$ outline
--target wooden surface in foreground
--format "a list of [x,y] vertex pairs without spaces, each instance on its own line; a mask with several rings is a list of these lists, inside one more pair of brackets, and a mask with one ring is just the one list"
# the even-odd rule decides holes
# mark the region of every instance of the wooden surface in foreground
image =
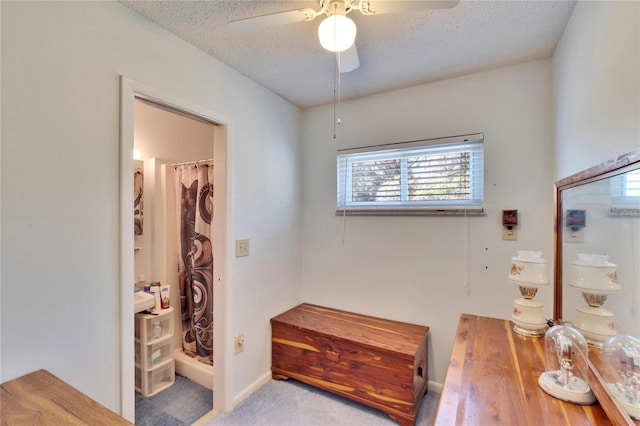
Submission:
[[513,331],[513,325],[510,321],[465,314],[461,314],[435,421],[435,425],[554,425],[612,425],[600,404],[584,406],[561,401],[545,393],[538,385],[538,378],[544,371],[544,338],[522,336]]
[[0,421],[2,425],[50,425],[54,426],[69,425],[131,425],[128,421],[87,396],[45,370],[39,370],[29,374],[2,384],[0,398],[1,404]]

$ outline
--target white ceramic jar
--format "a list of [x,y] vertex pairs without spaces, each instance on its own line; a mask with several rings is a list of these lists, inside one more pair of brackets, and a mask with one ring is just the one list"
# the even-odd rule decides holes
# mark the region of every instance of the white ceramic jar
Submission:
[[542,331],[546,326],[546,322],[543,315],[543,305],[531,300],[523,299],[516,299],[514,302],[514,308],[512,314],[512,320],[516,326],[525,331],[523,334],[534,334],[535,332],[539,332],[543,334]]
[[576,316],[573,324],[575,328],[581,331],[589,343],[600,346],[609,338],[616,335],[617,331],[615,330],[614,317],[613,313],[601,307],[584,306],[576,308]]

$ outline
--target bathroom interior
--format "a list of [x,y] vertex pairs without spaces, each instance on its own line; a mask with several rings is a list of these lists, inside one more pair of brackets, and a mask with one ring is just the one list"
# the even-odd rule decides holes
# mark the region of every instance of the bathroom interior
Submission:
[[[145,424],[142,403],[175,385],[176,377],[187,383],[194,382],[210,391],[213,387],[213,260],[212,256],[213,168],[213,144],[216,124],[171,110],[144,99],[136,99],[134,114],[134,135],[135,251],[134,256],[135,278],[134,289],[138,295],[151,290],[150,285],[159,281],[163,296],[168,292],[168,304],[164,300],[155,308],[145,308],[136,315],[136,423]],[[164,328],[160,333],[149,338],[148,365],[140,365],[140,347],[146,344],[139,339],[145,324]],[[150,304],[136,306],[136,312],[144,306],[155,305],[157,301],[149,294]],[[211,410],[213,401],[212,393],[205,410]],[[181,295],[180,287],[195,289]],[[185,206],[195,207],[191,213],[185,212]],[[176,204],[181,206],[179,213]]]

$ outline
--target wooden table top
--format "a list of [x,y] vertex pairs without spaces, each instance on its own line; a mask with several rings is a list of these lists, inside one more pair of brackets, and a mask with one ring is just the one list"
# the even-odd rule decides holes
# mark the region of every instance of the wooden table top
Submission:
[[561,401],[545,393],[538,385],[538,378],[544,371],[544,338],[526,337],[512,331],[513,324],[508,320],[496,319],[466,314],[461,314],[435,421],[436,425],[600,425],[610,425],[611,423],[600,405],[583,406]]
[[0,399],[1,404],[0,421],[2,425],[39,425],[50,425],[55,426],[66,425],[132,425],[127,420],[108,409],[45,370],[40,370],[2,384]]

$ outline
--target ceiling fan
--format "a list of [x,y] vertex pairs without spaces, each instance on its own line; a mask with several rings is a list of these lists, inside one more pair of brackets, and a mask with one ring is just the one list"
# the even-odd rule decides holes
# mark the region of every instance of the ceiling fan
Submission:
[[319,25],[318,32],[321,45],[327,50],[340,54],[338,64],[340,73],[353,71],[360,66],[357,49],[355,44],[356,28],[355,24],[347,15],[354,10],[358,10],[364,15],[375,15],[437,9],[451,8],[458,4],[459,0],[430,0],[426,1],[414,0],[319,0],[319,11],[309,8],[285,11],[230,21],[229,26],[234,30],[241,32],[257,31],[284,25],[301,22],[310,21],[321,15],[327,16]]

